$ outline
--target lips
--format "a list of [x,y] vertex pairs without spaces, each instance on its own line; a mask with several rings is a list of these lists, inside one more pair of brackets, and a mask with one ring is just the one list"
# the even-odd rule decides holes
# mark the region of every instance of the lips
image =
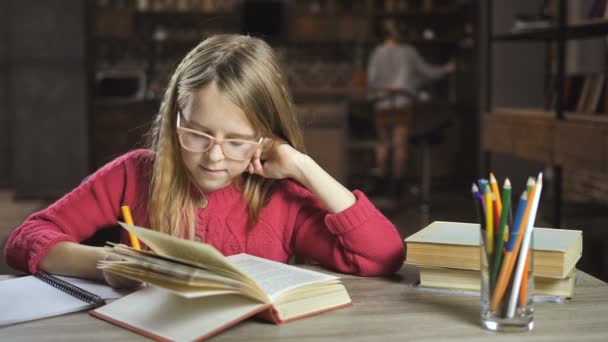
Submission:
[[219,173],[225,171],[224,169],[213,169],[202,166],[200,166],[201,169],[206,172],[213,173]]

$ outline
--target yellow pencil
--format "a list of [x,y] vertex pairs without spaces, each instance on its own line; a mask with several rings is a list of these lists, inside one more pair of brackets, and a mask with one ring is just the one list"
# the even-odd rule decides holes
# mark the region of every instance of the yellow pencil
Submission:
[[494,235],[494,227],[493,208],[492,204],[493,202],[492,193],[489,186],[486,186],[485,195],[486,226],[486,249],[488,254],[490,255],[493,253]]
[[[128,206],[129,205],[122,205],[121,208],[122,215],[125,222],[126,223],[130,225],[134,225],[130,210]],[[132,247],[137,250],[141,250],[141,248],[139,242],[137,238],[133,233],[129,232],[128,232]]]

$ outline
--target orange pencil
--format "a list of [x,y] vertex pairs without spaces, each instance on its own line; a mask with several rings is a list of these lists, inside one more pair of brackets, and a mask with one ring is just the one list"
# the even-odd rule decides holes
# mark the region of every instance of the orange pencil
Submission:
[[524,268],[520,290],[519,302],[521,307],[526,306],[527,285],[529,266],[530,259],[530,255],[531,251],[528,251],[526,258],[526,262]]
[[[130,210],[128,206],[129,205],[123,205],[122,207],[121,205],[121,210],[123,218],[127,224],[132,225],[134,225]],[[128,232],[132,247],[137,250],[141,250],[141,248],[139,242],[137,238],[133,233],[129,232]]]
[[[524,215],[519,228],[517,237],[513,251],[506,253],[502,264],[496,287],[492,296],[491,305],[491,310],[496,311],[505,294],[506,289],[513,270],[515,261],[519,251],[530,215],[532,204],[533,201],[528,201]],[[529,198],[533,198],[536,191],[536,186],[533,187]]]

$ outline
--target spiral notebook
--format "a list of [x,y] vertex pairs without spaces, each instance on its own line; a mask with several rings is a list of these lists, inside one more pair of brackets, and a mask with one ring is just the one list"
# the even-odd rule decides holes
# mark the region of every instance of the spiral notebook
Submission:
[[55,276],[42,272],[34,276],[27,276],[1,281],[0,286],[1,307],[0,312],[0,327],[7,325],[49,317],[85,310],[105,304],[106,300],[116,299],[125,296],[126,292],[117,290],[95,281],[71,277]]

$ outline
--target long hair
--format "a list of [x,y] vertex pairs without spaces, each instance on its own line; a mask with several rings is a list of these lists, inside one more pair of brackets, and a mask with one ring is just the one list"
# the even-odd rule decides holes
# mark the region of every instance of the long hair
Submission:
[[[173,235],[192,239],[196,225],[195,186],[181,158],[181,151],[176,132],[176,122],[178,111],[186,107],[192,99],[193,93],[214,82],[221,93],[242,110],[257,132],[266,137],[285,140],[298,151],[305,151],[292,100],[287,90],[284,78],[273,50],[263,40],[247,36],[227,34],[208,37],[187,54],[173,73],[149,135],[149,148],[156,152],[149,194],[149,216],[151,229]],[[243,197],[248,206],[250,218],[256,222],[274,181],[244,172]]]

